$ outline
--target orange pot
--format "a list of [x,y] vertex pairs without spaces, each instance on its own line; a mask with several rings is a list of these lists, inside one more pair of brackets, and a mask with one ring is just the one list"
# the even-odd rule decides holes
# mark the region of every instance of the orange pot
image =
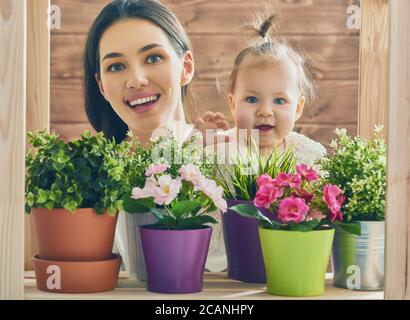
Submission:
[[111,258],[115,231],[118,215],[112,216],[106,213],[101,215],[97,214],[90,208],[83,208],[72,213],[64,209],[32,209],[39,252],[38,254],[39,258],[48,260],[69,261],[93,261],[106,260]]
[[116,287],[120,270],[121,258],[116,255],[111,255],[109,260],[98,261],[72,262],[49,260],[39,259],[38,256],[33,257],[34,268],[36,276],[36,282],[39,290],[56,293],[91,293],[107,291],[111,291]]

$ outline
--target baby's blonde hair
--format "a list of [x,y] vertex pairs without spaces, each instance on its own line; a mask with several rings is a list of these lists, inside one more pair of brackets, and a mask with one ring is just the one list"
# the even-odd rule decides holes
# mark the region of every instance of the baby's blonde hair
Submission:
[[[265,10],[251,12],[250,23],[244,26],[244,31],[252,32],[252,39],[250,44],[245,48],[239,52],[235,59],[234,67],[229,79],[230,84],[229,89],[232,94],[234,92],[236,81],[240,66],[246,56],[251,55],[264,58],[267,63],[277,62],[290,63],[296,68],[298,75],[298,88],[301,95],[305,96],[307,105],[311,103],[316,99],[316,92],[314,84],[312,80],[310,66],[306,60],[307,55],[300,49],[293,48],[284,38],[276,34],[278,29],[276,18],[277,18],[277,9],[270,6]],[[268,32],[272,30],[274,31],[273,37]]]

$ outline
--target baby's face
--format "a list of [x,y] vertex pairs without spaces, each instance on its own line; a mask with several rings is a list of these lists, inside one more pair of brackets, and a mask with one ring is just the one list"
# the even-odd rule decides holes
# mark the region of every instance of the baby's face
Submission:
[[303,111],[305,98],[300,96],[297,84],[297,73],[295,68],[281,63],[272,63],[268,64],[264,63],[262,59],[254,56],[248,55],[241,63],[237,76],[234,92],[229,94],[229,100],[231,111],[234,117],[238,129],[247,129],[249,135],[252,129],[259,129],[259,148],[263,149],[267,148],[271,150],[275,144],[280,144],[287,135],[293,130],[295,122],[299,119]]

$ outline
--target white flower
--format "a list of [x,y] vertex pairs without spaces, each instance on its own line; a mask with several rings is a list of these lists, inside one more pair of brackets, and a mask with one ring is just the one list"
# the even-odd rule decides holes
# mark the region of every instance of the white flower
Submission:
[[180,180],[173,180],[171,176],[167,175],[163,175],[158,178],[158,184],[156,188],[155,189],[155,197],[154,202],[159,205],[167,205],[169,204],[176,198],[180,191],[182,184]]
[[155,195],[156,181],[154,177],[148,177],[146,181],[145,185],[143,189],[137,187],[132,189],[132,194],[131,198],[138,200],[138,199],[145,198],[155,197]]
[[193,183],[195,187],[197,185],[198,185],[200,181],[204,179],[204,177],[197,166],[192,164],[182,165],[179,171],[178,171],[182,179]]
[[139,188],[135,188],[132,190],[132,194],[131,198],[135,199],[148,198],[153,197],[155,203],[159,205],[167,205],[171,203],[176,197],[179,194],[181,186],[182,185],[180,180],[173,180],[171,176],[167,175],[163,175],[158,178],[158,180],[153,176],[147,178],[146,183],[143,189]]
[[223,212],[226,212],[227,208],[227,204],[225,200],[223,198],[223,189],[220,185],[219,187],[214,180],[206,179],[202,179],[199,183],[195,188],[195,190],[198,190],[204,192],[213,202],[215,206]]

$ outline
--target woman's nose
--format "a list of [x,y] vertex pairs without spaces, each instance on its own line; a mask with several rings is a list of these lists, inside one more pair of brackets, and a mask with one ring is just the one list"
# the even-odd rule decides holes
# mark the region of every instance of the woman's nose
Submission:
[[257,116],[264,117],[272,117],[274,115],[273,111],[273,107],[268,103],[263,103],[257,110]]
[[148,79],[146,73],[143,69],[135,69],[134,72],[132,72],[127,82],[127,88],[129,89],[133,88],[134,89],[138,89],[140,88],[148,85]]

